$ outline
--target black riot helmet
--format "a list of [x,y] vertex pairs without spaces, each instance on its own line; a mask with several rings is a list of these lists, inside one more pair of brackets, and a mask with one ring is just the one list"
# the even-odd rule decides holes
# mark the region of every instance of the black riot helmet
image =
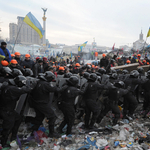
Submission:
[[20,75],[23,76],[22,72],[18,69],[14,68],[12,71],[13,78],[14,77],[16,77]]
[[147,73],[147,76],[146,77],[150,79],[150,69]]
[[103,68],[99,68],[98,72],[102,75],[106,73],[106,70]]
[[113,59],[111,59],[111,64],[115,62],[115,60]]
[[27,84],[26,83],[27,80],[25,76],[20,75],[18,76],[13,79],[9,79],[9,82],[13,85],[17,85],[15,86],[21,87]]
[[72,75],[73,74],[69,72],[64,74],[64,78],[70,78]]
[[122,72],[122,74],[128,74],[129,73],[128,70],[124,69]]
[[114,79],[117,79],[117,73],[113,73],[110,77]]
[[45,74],[45,76],[44,76],[48,82],[50,82],[55,79],[55,75],[50,71],[46,71]]
[[141,67],[136,70],[138,71],[141,75],[144,71],[143,67]]
[[100,84],[101,82],[101,76],[97,76],[97,80]]
[[24,76],[33,76],[33,71],[31,69],[27,68],[24,70]]
[[123,81],[119,81],[117,82],[113,85],[119,88],[124,88],[124,84],[125,85]]
[[102,76],[102,74],[98,72],[96,72],[97,77],[98,76]]
[[38,75],[38,79],[43,79],[41,80],[47,81],[46,77],[45,79],[45,74],[43,73],[39,73]]
[[89,77],[89,80],[95,82],[97,78],[97,75],[95,73],[91,73]]
[[87,65],[87,69],[91,69],[91,65]]
[[89,78],[90,74],[91,73],[85,72],[84,71],[83,77],[87,79]]
[[78,84],[79,80],[77,76],[72,76],[67,80],[66,80],[68,83],[74,86],[76,86]]
[[140,73],[136,70],[133,70],[132,72],[131,70],[130,77],[134,78],[138,78],[139,74]]
[[118,72],[114,69],[112,70],[111,71],[112,75],[113,73],[117,73]]
[[110,71],[109,75],[113,75],[111,74],[116,73],[118,72],[114,69]]
[[2,74],[5,75],[7,74],[12,76],[12,70],[8,67],[3,67],[2,70]]
[[83,68],[82,69],[84,70],[88,67],[85,65],[81,67]]

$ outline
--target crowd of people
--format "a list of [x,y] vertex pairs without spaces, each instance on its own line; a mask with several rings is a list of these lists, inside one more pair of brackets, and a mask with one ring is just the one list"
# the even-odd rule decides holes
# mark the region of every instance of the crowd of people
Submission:
[[[45,117],[48,119],[49,129],[49,137],[59,137],[65,125],[67,124],[67,128],[66,135],[71,134],[71,130],[74,123],[75,118],[79,119],[84,118],[84,126],[81,127],[86,130],[95,128],[95,123],[100,124],[104,116],[110,111],[114,114],[113,125],[116,125],[120,118],[121,112],[118,105],[122,105],[123,109],[123,118],[133,119],[135,118],[134,113],[138,105],[139,93],[142,89],[144,93],[144,102],[143,109],[145,111],[144,118],[150,109],[150,87],[149,89],[150,81],[150,70],[145,77],[143,68],[131,71],[130,73],[126,70],[122,70],[121,74],[111,68],[117,65],[121,65],[139,62],[140,66],[146,64],[150,61],[146,58],[142,61],[140,59],[140,54],[136,55],[131,59],[125,60],[116,56],[110,60],[103,53],[103,57],[98,65],[90,64],[80,64],[80,57],[77,56],[74,61],[69,59],[58,62],[54,59],[49,60],[45,57],[41,58],[37,57],[35,62],[31,59],[29,54],[25,54],[25,59],[23,62],[20,58],[20,53],[10,54],[6,47],[7,43],[1,43],[0,54],[5,58],[1,61],[0,72],[0,89],[1,93],[0,108],[0,119],[3,120],[1,136],[1,143],[3,147],[5,147],[9,136],[11,132],[11,140],[15,140],[17,135],[18,129],[22,121],[28,122],[32,123],[31,134],[33,135],[34,131],[37,131]],[[27,100],[30,106],[35,109],[36,114],[36,118],[24,117],[23,114],[24,106],[19,114],[16,110],[16,105],[19,98],[24,93],[28,93]],[[64,115],[64,119],[61,123],[56,132],[54,130],[56,116],[52,108],[52,101],[56,101],[50,95],[50,93],[54,93],[56,97],[58,107]],[[62,86],[55,84],[60,79],[66,79]],[[76,96],[79,96],[78,101],[75,103]],[[76,115],[77,109],[80,113]]]

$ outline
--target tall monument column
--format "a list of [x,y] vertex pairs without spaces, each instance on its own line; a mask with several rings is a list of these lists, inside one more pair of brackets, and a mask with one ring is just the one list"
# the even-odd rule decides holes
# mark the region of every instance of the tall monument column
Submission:
[[43,36],[43,47],[46,47],[46,20],[47,18],[45,16],[47,9],[48,8],[42,8],[42,9],[44,13],[42,18],[43,20],[43,29],[45,32]]

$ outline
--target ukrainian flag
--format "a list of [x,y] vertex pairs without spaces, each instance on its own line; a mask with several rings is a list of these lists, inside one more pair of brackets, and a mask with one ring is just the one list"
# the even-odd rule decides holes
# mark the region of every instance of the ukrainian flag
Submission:
[[148,37],[150,36],[150,27],[147,34],[147,38]]
[[82,53],[82,48],[85,47],[88,41],[84,42],[81,46],[78,46],[78,51],[80,52],[81,51]]
[[72,59],[72,52],[71,50],[70,56]]
[[44,34],[45,31],[43,30],[41,25],[37,19],[33,16],[31,12],[29,12],[24,19],[24,22],[28,24],[30,26],[39,34],[40,38],[42,38]]

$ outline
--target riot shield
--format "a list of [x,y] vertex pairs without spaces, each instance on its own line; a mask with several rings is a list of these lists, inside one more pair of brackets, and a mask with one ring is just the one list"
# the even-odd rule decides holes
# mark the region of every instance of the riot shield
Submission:
[[107,84],[105,83],[109,82],[109,75],[104,74],[102,75],[101,84]]
[[18,114],[20,114],[21,111],[24,105],[25,101],[27,97],[27,94],[22,94],[19,99],[18,101],[15,109]]

